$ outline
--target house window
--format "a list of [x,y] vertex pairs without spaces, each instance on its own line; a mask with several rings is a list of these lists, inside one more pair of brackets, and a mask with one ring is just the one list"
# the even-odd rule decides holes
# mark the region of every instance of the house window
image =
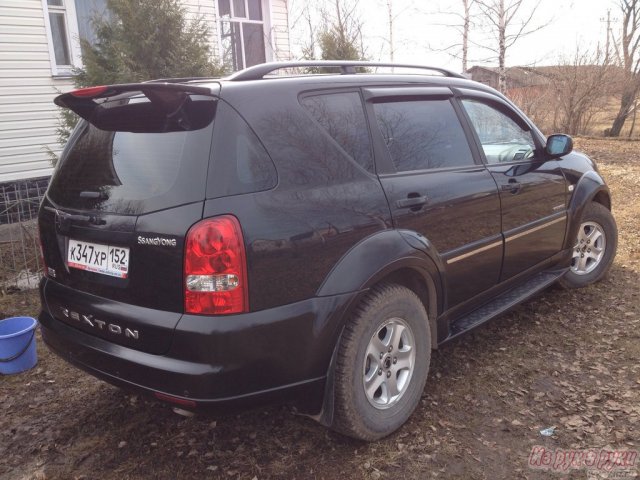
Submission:
[[91,44],[95,44],[96,40],[96,35],[94,26],[92,20],[95,16],[109,17],[109,12],[107,8],[107,0],[75,0],[74,3],[77,17],[79,38],[86,40]]
[[224,65],[232,67],[234,71],[258,64],[266,62],[265,45],[265,26],[263,6],[262,0],[218,0],[218,6],[220,30],[221,58]]
[[73,67],[82,67],[79,37],[85,39],[92,43],[95,41],[95,34],[91,20],[95,14],[104,14],[106,10],[106,0],[42,0],[45,17],[52,71],[54,75],[67,76],[72,74]]

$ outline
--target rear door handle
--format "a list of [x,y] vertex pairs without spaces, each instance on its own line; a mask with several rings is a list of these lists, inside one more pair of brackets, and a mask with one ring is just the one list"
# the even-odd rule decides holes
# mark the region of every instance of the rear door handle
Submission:
[[396,201],[396,208],[412,208],[421,206],[427,203],[428,200],[426,196],[412,196],[405,199],[401,199]]

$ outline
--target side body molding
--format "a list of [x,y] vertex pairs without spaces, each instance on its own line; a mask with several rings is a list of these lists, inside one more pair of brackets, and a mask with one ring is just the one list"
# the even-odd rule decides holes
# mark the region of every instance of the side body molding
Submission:
[[609,189],[600,175],[595,171],[591,170],[586,172],[578,181],[575,186],[568,208],[569,218],[571,222],[568,226],[565,241],[565,248],[573,248],[573,242],[576,237],[582,215],[585,208],[597,195],[599,200],[601,196],[607,208],[611,207],[610,193]]

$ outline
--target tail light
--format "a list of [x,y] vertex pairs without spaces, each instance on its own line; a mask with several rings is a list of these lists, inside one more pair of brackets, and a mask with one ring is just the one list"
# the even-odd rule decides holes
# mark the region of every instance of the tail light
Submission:
[[225,215],[204,220],[192,226],[187,234],[184,264],[185,292],[185,312],[195,314],[232,314],[245,312],[248,308],[248,291],[244,242],[239,222],[234,216]]
[[75,90],[69,93],[75,97],[83,98],[92,97],[96,97],[100,95],[105,92],[109,88],[106,86],[96,86],[92,87],[88,87]]

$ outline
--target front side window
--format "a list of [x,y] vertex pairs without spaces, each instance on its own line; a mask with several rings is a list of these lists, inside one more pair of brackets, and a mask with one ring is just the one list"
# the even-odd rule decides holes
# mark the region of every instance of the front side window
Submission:
[[230,67],[235,71],[266,61],[265,46],[265,26],[262,0],[218,0],[219,25],[221,48],[221,56],[223,64]]
[[374,109],[377,122],[394,164],[398,172],[473,165],[474,160],[463,129],[451,103],[447,100],[420,100],[374,104]]
[[531,131],[522,128],[511,118],[504,113],[489,105],[478,101],[466,99],[462,103],[478,136],[488,164],[502,163],[525,160],[534,157],[535,145]]

